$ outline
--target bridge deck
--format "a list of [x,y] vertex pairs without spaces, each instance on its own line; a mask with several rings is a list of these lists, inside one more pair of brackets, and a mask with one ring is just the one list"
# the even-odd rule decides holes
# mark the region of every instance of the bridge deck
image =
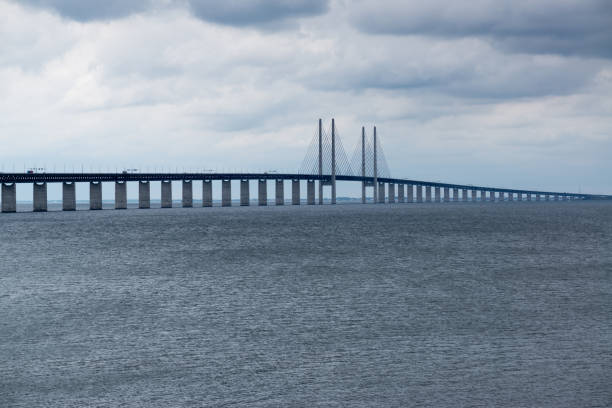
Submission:
[[[186,180],[316,180],[331,181],[331,175],[300,174],[282,173],[0,173],[0,183],[37,183],[70,182],[116,182],[139,181]],[[498,187],[480,186],[461,184],[453,184],[418,180],[394,178],[377,178],[378,182],[386,183],[405,184],[457,189],[523,194],[558,195],[595,199],[612,199],[612,195],[604,195],[534,190],[514,189]],[[373,183],[374,177],[336,175],[336,181],[349,181]]]

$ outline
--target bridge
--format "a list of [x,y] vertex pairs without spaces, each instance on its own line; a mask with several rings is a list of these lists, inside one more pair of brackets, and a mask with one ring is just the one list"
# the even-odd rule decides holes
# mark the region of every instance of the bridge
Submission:
[[[127,209],[127,182],[137,182],[139,187],[139,208],[150,208],[150,182],[161,182],[161,208],[172,208],[172,181],[182,181],[182,207],[193,207],[193,182],[202,182],[202,207],[213,206],[212,181],[221,181],[221,206],[232,206],[231,180],[240,180],[240,206],[250,206],[250,180],[257,180],[258,192],[257,204],[261,206],[268,205],[267,184],[271,179],[275,186],[275,205],[285,205],[285,181],[291,181],[291,205],[302,205],[301,183],[306,182],[306,205],[323,204],[324,187],[331,187],[331,204],[336,204],[336,186],[338,181],[362,183],[362,203],[367,203],[366,188],[372,188],[373,203],[405,203],[475,201],[485,202],[520,201],[609,200],[612,195],[605,195],[503,188],[434,182],[391,177],[375,126],[372,138],[366,137],[366,130],[362,127],[360,147],[349,160],[344,150],[333,118],[330,131],[323,129],[322,120],[319,118],[318,129],[299,171],[295,173],[222,173],[200,172],[193,173],[165,172],[141,173],[124,172],[56,173],[0,173],[1,195],[1,209],[3,213],[16,212],[16,183],[28,183],[33,185],[33,211],[47,211],[47,183],[62,183],[62,209],[66,211],[76,210],[76,183],[89,183],[90,210],[102,210],[102,183],[113,183],[115,192],[115,209]],[[318,195],[314,190],[318,183]]]

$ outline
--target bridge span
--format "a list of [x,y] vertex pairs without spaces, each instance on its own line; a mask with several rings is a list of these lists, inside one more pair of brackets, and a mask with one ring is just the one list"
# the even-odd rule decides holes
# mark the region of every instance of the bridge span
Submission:
[[[76,183],[89,183],[90,210],[102,209],[102,183],[114,183],[115,209],[127,209],[127,182],[137,182],[139,187],[139,208],[150,208],[150,182],[161,182],[161,208],[172,208],[172,181],[182,181],[182,207],[193,207],[193,185],[195,181],[202,183],[202,206],[209,207],[213,205],[212,182],[217,181],[222,183],[221,206],[232,206],[231,180],[240,180],[240,206],[251,205],[250,180],[257,180],[257,205],[268,205],[267,184],[271,179],[275,186],[274,205],[285,205],[285,181],[291,181],[291,205],[301,205],[304,197],[306,205],[323,204],[323,186],[334,186],[338,181],[362,183],[362,203],[366,203],[365,187],[374,187],[373,203],[406,203],[474,201],[486,202],[515,201],[551,201],[576,200],[612,199],[611,195],[598,195],[578,193],[528,190],[444,183],[385,177],[378,178],[372,177],[324,174],[276,173],[33,173],[0,173],[2,212],[13,212],[17,211],[16,198],[16,184],[28,183],[33,185],[33,211],[47,211],[47,183],[62,183],[62,209],[66,211],[76,210]],[[335,188],[332,188],[331,204],[335,204]],[[302,196],[301,185],[305,180],[306,194]],[[319,196],[316,197],[315,183],[319,184]]]
[[[202,182],[202,205],[207,208],[213,205],[212,181],[221,181],[221,206],[232,206],[231,180],[240,180],[240,205],[250,206],[249,180],[257,180],[258,190],[257,205],[268,205],[267,184],[270,179],[275,183],[275,205],[285,205],[284,181],[291,181],[291,204],[300,205],[303,198],[299,187],[305,180],[306,188],[306,201],[307,205],[323,204],[324,187],[331,186],[331,204],[336,204],[336,186],[338,181],[362,183],[362,203],[366,203],[366,189],[372,187],[373,203],[408,203],[466,201],[540,201],[612,199],[612,196],[549,191],[542,191],[432,182],[391,177],[375,127],[374,126],[372,139],[366,138],[365,126],[361,128],[360,148],[355,150],[353,166],[361,171],[354,172],[339,139],[334,119],[331,120],[331,129],[327,133],[319,118],[317,135],[313,139],[299,172],[295,173],[180,173],[164,172],[144,173],[123,171],[119,173],[32,173],[0,173],[1,195],[1,212],[16,212],[16,184],[29,183],[33,185],[33,211],[47,211],[47,183],[62,183],[62,208],[67,211],[76,210],[76,183],[89,183],[90,210],[102,210],[102,184],[114,183],[115,209],[127,209],[127,182],[137,182],[139,187],[139,208],[150,208],[150,182],[161,182],[161,208],[172,207],[172,181],[182,181],[182,207],[193,207],[193,181]],[[318,198],[315,193],[315,183],[318,183]]]

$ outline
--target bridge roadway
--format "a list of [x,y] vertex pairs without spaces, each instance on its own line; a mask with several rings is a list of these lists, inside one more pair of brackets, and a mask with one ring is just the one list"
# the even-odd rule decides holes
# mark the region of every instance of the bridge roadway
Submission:
[[[267,205],[267,180],[275,180],[277,205],[284,205],[284,180],[292,181],[292,204],[300,204],[300,180],[307,180],[307,204],[315,204],[315,191],[314,184],[316,180],[325,185],[334,184],[334,176],[330,175],[278,173],[271,172],[261,173],[151,173],[123,172],[119,173],[0,173],[0,183],[2,187],[2,212],[16,212],[16,196],[15,183],[33,183],[33,195],[34,211],[47,211],[47,183],[63,183],[63,210],[76,210],[75,183],[90,183],[90,209],[102,209],[102,182],[115,182],[115,209],[127,208],[126,182],[139,182],[139,208],[150,208],[150,182],[159,180],[162,184],[162,207],[172,207],[171,181],[182,181],[183,189],[183,207],[192,207],[192,181],[203,181],[203,206],[212,206],[212,180],[222,180],[222,205],[227,206],[231,205],[231,180],[240,180],[241,205],[249,205],[250,198],[248,180],[259,180],[259,205]],[[374,200],[379,203],[390,202],[422,202],[459,201],[459,190],[462,191],[462,201],[477,201],[480,194],[480,201],[494,201],[515,200],[520,201],[524,198],[529,201],[535,196],[535,200],[598,199],[612,199],[612,195],[601,195],[548,191],[516,189],[435,182],[407,179],[335,175],[335,181],[361,182],[363,186],[362,199],[365,203],[365,186],[374,186]],[[388,195],[384,194],[386,184]],[[425,198],[423,198],[423,186],[425,190]],[[432,188],[435,194],[432,199]],[[319,204],[323,203],[319,196]]]

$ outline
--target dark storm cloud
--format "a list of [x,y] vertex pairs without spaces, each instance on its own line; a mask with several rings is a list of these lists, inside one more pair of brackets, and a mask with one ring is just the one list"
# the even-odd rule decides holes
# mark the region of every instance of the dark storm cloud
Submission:
[[389,1],[362,2],[360,7],[353,8],[353,20],[357,27],[364,32],[377,34],[412,35],[423,35],[445,37],[486,37],[502,48],[519,52],[568,55],[582,55],[612,57],[612,3],[608,0],[543,0],[539,1],[519,0],[487,0],[447,1],[435,0],[406,2],[389,0]]
[[156,6],[168,6],[187,7],[198,18],[205,21],[232,26],[261,25],[269,25],[285,21],[292,18],[314,16],[327,12],[329,5],[329,0],[174,0],[167,1],[153,0],[109,0],[97,1],[75,0],[14,0],[18,3],[52,10],[66,18],[82,22],[98,20],[107,20],[124,17],[147,10]]
[[129,15],[147,10],[151,6],[151,2],[146,0],[106,0],[96,1],[74,0],[21,0],[17,3],[53,10],[63,17],[82,22],[98,20],[107,20],[125,17]]
[[319,15],[325,13],[328,9],[328,0],[226,0],[222,1],[214,0],[187,0],[194,15],[203,20],[216,23],[235,26],[268,24],[281,21],[292,18]]

